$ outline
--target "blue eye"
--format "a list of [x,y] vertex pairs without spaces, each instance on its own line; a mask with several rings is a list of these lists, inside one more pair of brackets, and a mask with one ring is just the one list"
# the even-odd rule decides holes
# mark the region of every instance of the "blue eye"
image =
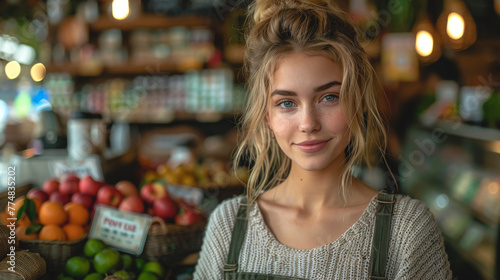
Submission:
[[294,104],[293,102],[289,101],[283,101],[280,105],[283,107],[288,108],[292,107]]
[[333,102],[337,100],[338,98],[338,96],[334,95],[325,95],[327,96],[323,97],[324,100],[328,102]]

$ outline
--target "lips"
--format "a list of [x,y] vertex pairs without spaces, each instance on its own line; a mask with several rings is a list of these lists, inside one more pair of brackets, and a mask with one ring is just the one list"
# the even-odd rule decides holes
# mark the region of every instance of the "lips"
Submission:
[[329,140],[309,140],[298,143],[296,143],[297,148],[304,152],[308,153],[312,153],[317,152],[321,150],[325,147]]

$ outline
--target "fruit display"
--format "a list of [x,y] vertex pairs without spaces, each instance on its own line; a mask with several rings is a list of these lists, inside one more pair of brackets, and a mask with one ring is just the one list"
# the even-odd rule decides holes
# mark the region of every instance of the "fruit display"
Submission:
[[57,279],[72,280],[93,280],[112,279],[133,280],[131,279],[150,280],[159,280],[165,278],[166,272],[163,265],[156,261],[149,261],[141,257],[123,253],[109,247],[102,241],[98,239],[89,239],[84,243],[83,251],[67,260],[64,265],[64,271],[57,276]]
[[203,188],[215,188],[236,186],[240,186],[246,183],[249,175],[247,167],[240,167],[235,169],[229,168],[227,162],[219,160],[206,160],[202,163],[197,163],[187,164],[181,163],[172,168],[172,164],[168,162],[158,165],[156,169],[145,172],[144,179],[144,183],[149,183],[158,180],[165,180],[166,183],[176,185],[176,184]]
[[[122,279],[163,279],[165,272],[162,266],[154,262],[148,262],[141,258],[119,252],[94,239],[87,239],[94,214],[98,205],[105,205],[118,208],[119,210],[146,214],[156,217],[152,227],[158,226],[158,218],[168,226],[176,227],[179,236],[172,236],[170,231],[161,236],[155,235],[151,242],[149,234],[144,249],[153,244],[161,244],[163,239],[168,241],[168,256],[173,257],[191,253],[193,248],[183,252],[183,242],[173,249],[174,243],[183,238],[188,239],[189,244],[200,243],[193,236],[201,234],[206,223],[206,214],[193,205],[176,196],[175,192],[170,193],[164,180],[150,181],[139,188],[129,181],[121,181],[114,185],[99,181],[87,176],[80,178],[69,173],[64,179],[49,179],[39,188],[33,188],[24,196],[18,198],[5,211],[14,209],[14,213],[18,218],[16,229],[16,240],[27,240],[20,245],[30,246],[30,250],[37,252],[38,245],[43,244],[53,246],[71,246],[71,252],[62,258],[39,253],[47,262],[47,272],[58,275],[58,279],[102,279],[106,276],[120,277]],[[168,263],[165,258],[150,255],[145,249],[142,258],[149,258]],[[6,222],[8,212],[0,212],[0,221]],[[85,242],[81,255],[77,253],[82,247]],[[67,243],[74,240],[78,243]],[[60,263],[65,263],[64,269]]]

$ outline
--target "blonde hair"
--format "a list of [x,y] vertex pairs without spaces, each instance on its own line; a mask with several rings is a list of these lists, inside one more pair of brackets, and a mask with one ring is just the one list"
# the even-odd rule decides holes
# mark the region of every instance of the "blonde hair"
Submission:
[[240,124],[242,138],[234,159],[234,166],[239,166],[246,161],[251,163],[250,175],[247,185],[247,197],[252,201],[256,199],[261,191],[274,187],[287,177],[291,166],[291,161],[281,150],[272,136],[265,120],[267,110],[271,79],[281,58],[294,51],[301,52],[310,55],[321,55],[329,58],[338,63],[343,75],[340,96],[340,105],[349,122],[350,134],[350,141],[346,151],[345,167],[340,180],[340,192],[345,202],[354,166],[364,162],[368,167],[372,166],[373,151],[385,152],[386,145],[386,124],[379,111],[377,90],[381,88],[376,80],[374,70],[366,54],[357,41],[357,34],[353,26],[346,20],[346,16],[331,3],[318,0],[256,0],[249,9],[250,31],[247,37],[244,64],[248,77],[248,98]]

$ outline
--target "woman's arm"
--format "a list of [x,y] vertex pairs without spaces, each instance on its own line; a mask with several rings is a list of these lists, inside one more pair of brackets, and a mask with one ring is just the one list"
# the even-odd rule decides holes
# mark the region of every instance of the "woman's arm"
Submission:
[[202,247],[200,252],[200,256],[195,269],[194,280],[216,280],[223,279],[222,269],[225,263],[227,258],[234,221],[241,197],[237,197],[225,201],[216,208],[210,216],[204,238]]

